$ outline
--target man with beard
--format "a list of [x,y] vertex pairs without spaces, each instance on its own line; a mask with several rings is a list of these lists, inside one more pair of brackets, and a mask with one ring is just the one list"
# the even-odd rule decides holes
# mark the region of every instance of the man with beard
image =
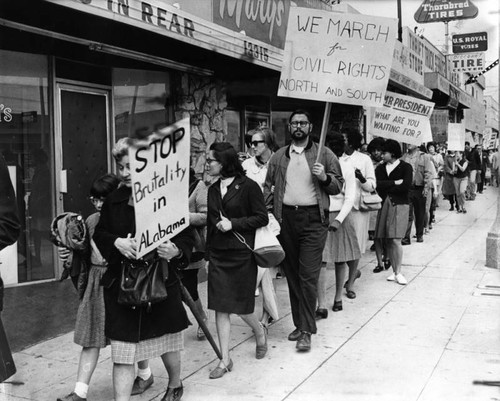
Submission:
[[281,224],[280,241],[286,254],[283,266],[288,283],[293,321],[296,329],[287,337],[291,341],[296,341],[296,348],[300,351],[309,351],[311,347],[311,335],[316,333],[315,313],[317,296],[317,285],[321,268],[322,254],[326,239],[328,227],[329,195],[336,195],[342,190],[343,182],[339,161],[330,149],[324,147],[317,162],[319,146],[310,139],[312,128],[309,112],[302,110],[296,110],[290,115],[288,127],[292,140],[291,144],[280,149],[272,156],[268,164],[268,170],[264,187],[264,195],[267,206]]

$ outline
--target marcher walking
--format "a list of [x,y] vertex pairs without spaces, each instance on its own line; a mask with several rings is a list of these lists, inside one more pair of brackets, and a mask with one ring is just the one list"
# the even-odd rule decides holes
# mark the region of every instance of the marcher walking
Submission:
[[[254,151],[254,156],[244,161],[242,165],[247,177],[255,181],[259,186],[263,190],[265,180],[268,168],[268,163],[272,155],[277,148],[274,131],[267,128],[258,128],[252,131],[251,145]],[[277,297],[272,280],[272,274],[275,270],[279,271],[279,268],[263,268],[258,266],[257,285],[257,290],[260,286],[262,295],[263,310],[259,318],[262,324],[267,327],[269,323],[278,319],[278,302]]]
[[442,189],[442,193],[445,198],[449,200],[450,206],[449,211],[453,211],[456,204],[456,194],[454,184],[454,175],[456,171],[456,167],[455,152],[448,150],[446,155],[444,159],[444,167],[443,169],[444,173]]
[[425,213],[426,197],[431,195],[432,181],[436,173],[435,172],[434,165],[427,154],[419,150],[418,146],[414,145],[410,145],[406,154],[402,157],[402,161],[404,161],[411,165],[413,172],[413,180],[409,195],[410,208],[409,213],[409,218],[405,235],[402,241],[402,245],[409,245],[411,242],[410,238],[413,221],[415,221],[416,235],[417,242],[423,242],[424,227],[425,219]]
[[[107,263],[97,248],[92,238],[100,216],[100,212],[105,198],[118,187],[120,180],[112,174],[106,174],[93,182],[90,191],[90,199],[96,211],[85,220],[90,240],[90,267],[88,275],[88,282],[78,308],[74,336],[74,342],[82,347],[79,360],[76,384],[73,392],[64,397],[57,398],[57,401],[86,401],[90,381],[97,364],[101,348],[106,347],[109,343],[105,335],[105,310],[103,292],[103,287],[99,284],[107,268]],[[64,247],[59,247],[58,249],[61,260],[65,262],[71,251]]]
[[383,205],[378,214],[375,235],[375,239],[380,241],[382,240],[386,242],[388,253],[392,264],[393,272],[387,279],[389,281],[395,281],[399,284],[403,285],[407,284],[407,280],[403,275],[401,271],[403,255],[403,250],[401,242],[401,238],[404,236],[408,221],[409,207],[409,193],[412,183],[413,178],[411,165],[399,159],[402,155],[400,144],[396,141],[389,139],[383,144],[383,156],[385,163],[378,166],[375,171],[377,182],[378,192],[383,200]]
[[[355,229],[361,253],[362,254],[366,251],[368,243],[368,236],[370,213],[367,211],[360,210],[361,199],[362,193],[370,193],[376,190],[376,182],[373,163],[369,156],[358,151],[362,142],[362,137],[359,130],[348,130],[344,133],[345,143],[345,150],[342,159],[351,163],[355,170],[356,184],[356,193],[353,208],[351,212],[351,216]],[[345,286],[349,298],[355,298],[356,295],[352,288],[356,279],[362,274],[356,269],[360,258],[353,260],[348,264],[349,268],[349,273],[348,280]]]
[[457,205],[456,207],[457,213],[466,213],[465,204],[465,193],[467,188],[468,180],[468,162],[465,157],[464,152],[458,151],[456,153],[456,171],[453,177],[456,196],[456,201]]
[[[329,147],[339,159],[343,177],[345,182],[340,194],[330,196],[329,219],[330,223],[326,242],[323,254],[323,264],[318,283],[318,307],[315,313],[316,319],[327,318],[328,314],[326,290],[326,266],[333,263],[335,267],[336,288],[332,311],[337,312],[343,310],[342,295],[344,284],[346,263],[350,269],[356,269],[361,255],[355,223],[352,217],[352,211],[355,203],[357,181],[354,168],[350,162],[341,157],[345,148],[345,144],[343,136],[339,134],[333,134],[329,139]],[[356,294],[348,289],[347,298],[355,298]]]
[[303,110],[296,110],[290,115],[288,127],[292,141],[290,145],[280,149],[270,158],[264,189],[264,195],[267,205],[281,225],[280,241],[285,251],[286,255],[283,265],[288,284],[294,329],[287,338],[291,341],[296,341],[296,348],[300,351],[309,351],[311,347],[311,335],[317,332],[315,313],[317,298],[317,285],[321,266],[322,252],[325,244],[328,226],[329,195],[337,195],[342,190],[343,180],[338,159],[328,148],[324,148],[317,163],[318,146],[310,137],[312,126],[309,113]]
[[147,306],[129,306],[118,303],[119,285],[123,267],[122,263],[126,260],[136,260],[135,220],[131,189],[132,185],[128,152],[130,144],[128,138],[122,138],[116,144],[112,151],[123,185],[108,196],[103,205],[99,222],[94,235],[94,240],[101,253],[108,262],[108,268],[103,277],[101,282],[104,287],[105,313],[105,333],[111,344],[111,356],[113,363],[113,378],[115,401],[129,401],[135,377],[134,363],[160,356],[168,373],[168,385],[167,390],[161,401],[179,401],[183,393],[183,386],[180,379],[181,365],[180,352],[183,348],[183,331],[188,325],[188,319],[182,303],[179,281],[174,269],[187,267],[194,242],[190,229],[186,229],[171,239],[161,244],[154,252],[144,256],[144,260],[153,260],[155,251],[168,271],[168,277],[165,282],[168,295],[166,300]]
[[263,359],[267,352],[267,332],[254,314],[255,304],[255,292],[257,276],[257,266],[252,253],[243,242],[238,239],[236,233],[242,236],[249,247],[253,248],[256,229],[264,226],[269,222],[262,192],[257,183],[246,177],[235,150],[228,142],[212,143],[206,160],[208,175],[221,178],[209,187],[208,194],[207,246],[209,264],[208,277],[208,308],[216,311],[216,324],[219,342],[223,358],[215,369],[210,372],[210,379],[218,379],[233,369],[233,363],[229,351],[231,323],[230,314],[237,314],[252,328],[256,338],[256,359]]

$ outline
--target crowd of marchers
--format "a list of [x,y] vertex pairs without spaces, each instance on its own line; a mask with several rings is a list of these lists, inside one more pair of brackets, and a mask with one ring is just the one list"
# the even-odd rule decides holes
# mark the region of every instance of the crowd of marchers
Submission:
[[[184,347],[183,332],[189,324],[185,306],[187,292],[200,322],[196,338],[206,340],[207,309],[214,311],[220,358],[209,374],[210,379],[219,379],[232,372],[234,364],[245,362],[233,360],[230,352],[231,320],[237,315],[252,328],[255,338],[255,359],[278,356],[269,354],[268,334],[276,320],[289,312],[279,310],[274,284],[274,279],[283,278],[287,281],[294,330],[287,336],[299,353],[310,352],[318,320],[327,318],[330,310],[336,313],[343,311],[342,298],[356,299],[356,281],[361,275],[358,265],[363,253],[375,251],[377,261],[372,273],[387,272],[387,281],[407,285],[403,269],[403,246],[424,241],[436,223],[434,211],[448,199],[451,211],[466,213],[466,201],[472,201],[490,185],[499,187],[500,152],[477,145],[472,149],[467,141],[463,150],[455,151],[431,142],[417,147],[378,137],[365,144],[360,132],[354,129],[327,133],[324,147],[314,140],[311,116],[304,110],[295,110],[288,119],[289,145],[278,148],[274,132],[265,126],[254,129],[245,136],[246,152],[239,152],[228,142],[213,142],[206,155],[205,172],[201,178],[192,169],[189,176],[189,227],[138,260],[129,154],[134,139],[119,139],[112,150],[118,174],[107,174],[95,180],[90,189],[89,198],[97,211],[84,221],[89,234],[88,271],[77,314],[74,341],[82,347],[74,390],[56,401],[85,401],[101,349],[110,345],[113,365],[113,387],[115,401],[128,401],[132,395],[141,394],[153,385],[154,377],[149,365],[149,359],[161,357],[168,374],[168,386],[161,401],[181,400],[184,390],[181,378],[181,351]],[[166,295],[154,304],[133,306],[123,301],[123,280],[127,271],[155,264],[162,271],[161,286]],[[253,251],[256,231],[266,225],[275,233],[285,253],[284,261],[272,268],[258,266]],[[198,292],[198,271],[208,269],[206,307]],[[326,289],[327,268],[335,271],[335,285],[332,294]],[[73,257],[71,249],[59,246],[59,256],[64,263]],[[262,308],[256,309],[256,296],[262,296]]]

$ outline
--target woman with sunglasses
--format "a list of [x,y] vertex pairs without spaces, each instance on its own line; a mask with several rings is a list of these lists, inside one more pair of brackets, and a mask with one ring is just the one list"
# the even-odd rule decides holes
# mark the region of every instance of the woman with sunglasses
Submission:
[[[247,175],[247,177],[258,183],[262,191],[268,168],[268,162],[274,152],[277,148],[274,132],[266,127],[251,130],[253,134],[250,143],[253,150],[254,156],[246,160],[241,164]],[[257,278],[257,290],[260,286],[262,293],[263,310],[260,319],[262,325],[267,327],[269,323],[279,318],[278,314],[277,297],[273,286],[271,273],[270,269],[258,267]],[[268,217],[274,219],[273,214]]]

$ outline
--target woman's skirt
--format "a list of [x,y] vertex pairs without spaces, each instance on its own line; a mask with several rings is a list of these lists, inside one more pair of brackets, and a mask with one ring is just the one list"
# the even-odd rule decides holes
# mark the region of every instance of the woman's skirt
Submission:
[[257,266],[255,260],[251,251],[247,249],[229,250],[217,250],[211,249],[209,255],[208,282],[208,308],[219,312],[241,314],[249,314],[254,312],[255,304],[255,292],[257,276]]
[[102,348],[106,346],[109,342],[105,336],[105,308],[104,303],[103,288],[100,284],[101,279],[107,268],[106,266],[100,266],[92,265],[89,272],[88,283],[78,309],[75,327],[74,338],[75,343],[83,347],[97,347]]
[[407,229],[409,213],[409,204],[395,204],[394,206],[387,196],[378,214],[374,237],[382,239],[386,238],[391,239],[399,239],[404,237]]
[[453,180],[453,176],[449,174],[445,174],[443,181],[442,188],[442,194],[445,196],[455,195],[455,189]]
[[364,212],[353,209],[350,213],[358,241],[359,247],[362,254],[366,251],[368,244],[368,236],[369,226],[370,212]]
[[174,352],[183,350],[184,348],[183,331],[175,333],[169,333],[159,337],[141,341],[139,343],[135,343],[111,340],[112,362],[122,364],[133,364],[137,362],[158,357],[168,352]]
[[[352,211],[346,217],[340,226],[337,231],[328,231],[326,242],[324,247],[322,261],[328,263],[337,263],[360,259],[361,257],[361,253],[352,217]],[[339,212],[330,212],[329,217],[330,224],[334,221]]]

